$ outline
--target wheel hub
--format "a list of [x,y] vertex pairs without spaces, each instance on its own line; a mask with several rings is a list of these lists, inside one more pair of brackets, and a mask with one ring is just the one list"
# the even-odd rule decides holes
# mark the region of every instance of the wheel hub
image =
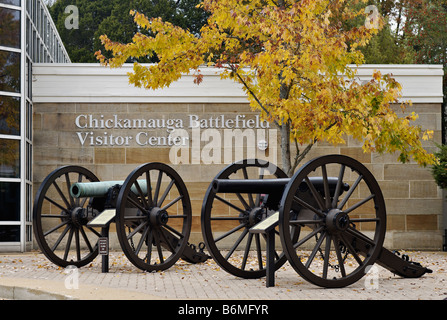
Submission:
[[86,224],[85,220],[86,218],[86,216],[84,208],[80,207],[76,207],[71,210],[71,214],[70,216],[73,224],[78,227]]
[[149,212],[149,222],[154,226],[166,225],[169,219],[169,217],[167,211],[162,209],[158,207],[153,207]]
[[350,221],[349,218],[348,214],[347,214],[342,211],[338,209],[331,209],[328,213],[326,217],[326,225],[328,230],[334,233],[337,233],[345,231],[349,226]]

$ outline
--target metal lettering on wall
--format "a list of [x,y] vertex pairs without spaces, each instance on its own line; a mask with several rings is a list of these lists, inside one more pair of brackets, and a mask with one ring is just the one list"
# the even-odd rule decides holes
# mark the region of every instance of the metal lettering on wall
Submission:
[[[269,123],[261,119],[259,115],[249,117],[240,114],[232,116],[226,115],[219,115],[201,118],[197,115],[189,115],[184,118],[125,118],[118,115],[101,115],[84,114],[76,116],[75,125],[78,130],[75,135],[82,147],[128,147],[132,146],[145,147],[166,147],[171,148],[170,153],[171,162],[175,164],[224,163],[229,163],[233,161],[233,150],[240,153],[244,151],[248,154],[263,158],[269,153],[271,161],[276,160],[277,129],[270,129]],[[276,159],[271,159],[272,155]],[[267,151],[269,148],[272,152]]]

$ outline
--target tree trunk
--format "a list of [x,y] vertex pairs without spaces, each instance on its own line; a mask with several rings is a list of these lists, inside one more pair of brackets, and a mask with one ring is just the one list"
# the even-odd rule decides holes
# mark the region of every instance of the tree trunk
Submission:
[[289,172],[291,171],[291,163],[290,142],[290,126],[288,122],[279,126],[281,137],[281,154],[282,168],[285,173],[290,177],[293,175],[293,172]]

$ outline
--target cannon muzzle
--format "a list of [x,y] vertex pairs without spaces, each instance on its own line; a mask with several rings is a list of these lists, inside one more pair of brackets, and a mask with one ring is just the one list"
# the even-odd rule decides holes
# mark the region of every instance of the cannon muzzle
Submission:
[[[124,183],[124,181],[104,181],[102,182],[93,182],[77,183],[73,183],[70,189],[70,193],[74,198],[89,197],[102,197],[106,196],[109,189],[117,185],[122,186]],[[140,181],[139,179],[138,183],[144,195],[147,195],[147,186],[146,181]],[[131,189],[135,194],[140,194],[134,184]]]

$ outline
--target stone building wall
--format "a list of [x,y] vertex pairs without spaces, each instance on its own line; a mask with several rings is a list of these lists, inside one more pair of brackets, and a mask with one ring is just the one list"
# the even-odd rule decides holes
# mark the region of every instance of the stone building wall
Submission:
[[[263,157],[279,164],[279,132],[262,124],[246,103],[127,103],[117,101],[104,103],[37,102],[34,106],[34,193],[48,173],[61,166],[76,164],[87,168],[96,174],[100,180],[124,180],[131,171],[141,164],[149,162],[163,162],[176,169],[185,182],[191,198],[194,219],[190,243],[198,243],[201,239],[200,215],[203,198],[208,185],[218,172],[230,162],[244,158]],[[442,196],[433,179],[428,168],[422,168],[413,163],[401,164],[397,162],[397,155],[363,154],[360,143],[349,138],[346,145],[335,146],[320,144],[312,149],[305,161],[320,155],[333,154],[344,154],[359,160],[370,169],[378,181],[385,197],[387,209],[387,232],[384,246],[391,249],[421,249],[438,250],[442,248]],[[410,109],[420,115],[417,121],[424,129],[435,129],[435,141],[441,143],[441,103],[421,104],[415,103]],[[181,124],[189,136],[188,145],[177,147],[167,139],[172,128]],[[250,133],[256,138],[247,145],[238,146],[243,133]],[[190,127],[191,121],[204,121],[200,132],[193,133]],[[257,147],[258,140],[269,140],[269,148],[265,153]],[[209,149],[211,139],[218,139],[219,148]],[[428,150],[435,151],[434,142],[424,142]],[[183,164],[175,164],[180,154]],[[139,124],[143,120],[147,121],[144,128]]]

